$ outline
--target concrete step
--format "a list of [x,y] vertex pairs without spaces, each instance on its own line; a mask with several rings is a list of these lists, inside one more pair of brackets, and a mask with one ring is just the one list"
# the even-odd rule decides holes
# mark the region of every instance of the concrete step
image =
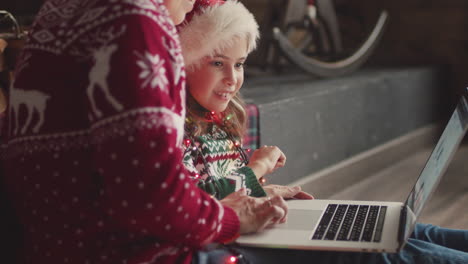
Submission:
[[242,92],[247,102],[258,104],[259,116],[260,145],[277,145],[284,151],[288,158],[286,167],[279,170],[268,177],[271,183],[286,184],[296,181],[312,173],[331,166],[365,151],[386,143],[403,135],[432,123],[439,119],[441,106],[445,104],[441,95],[444,73],[436,68],[404,68],[402,69],[365,69],[341,78],[322,80],[303,74],[293,72],[274,76],[251,77],[247,79]]
[[[433,148],[425,148],[388,167],[381,170],[376,173],[369,175],[365,179],[339,191],[328,198],[332,199],[371,200],[394,201],[399,201],[404,202]],[[468,164],[465,159],[468,155],[468,146],[465,145],[460,148],[433,195],[428,204],[423,211],[419,221],[422,222],[440,225],[445,227],[454,228],[468,229],[468,212],[467,208],[468,200]]]
[[[295,181],[290,183],[290,185],[299,185],[309,192],[313,193],[317,198],[324,198],[328,199],[345,190],[349,190],[352,186],[373,180],[372,175],[384,173],[386,168],[392,167],[416,153],[429,147],[437,140],[435,138],[439,132],[438,125],[429,125],[399,137],[386,143],[365,151],[345,160],[339,162],[319,171],[310,174]],[[393,193],[391,197],[384,198],[378,197],[383,200],[387,199],[399,201],[405,198],[397,195],[399,193]],[[365,200],[370,200],[373,196],[366,193],[359,194],[368,196],[361,196],[360,199]],[[345,199],[357,199],[354,195]],[[419,171],[415,171],[412,175],[417,175]],[[375,190],[369,190],[370,193]]]
[[[418,130],[378,147],[360,154],[350,159],[341,162],[321,171],[314,173],[295,182],[290,185],[301,185],[305,191],[312,193],[316,198],[325,199],[364,200],[379,201],[397,201],[404,202],[430,154],[435,143],[432,139],[439,134],[433,125]],[[419,222],[429,223],[451,228],[468,229],[468,213],[466,209],[468,201],[468,164],[466,160],[468,153],[468,144],[461,145],[445,173],[439,185],[421,215]]]

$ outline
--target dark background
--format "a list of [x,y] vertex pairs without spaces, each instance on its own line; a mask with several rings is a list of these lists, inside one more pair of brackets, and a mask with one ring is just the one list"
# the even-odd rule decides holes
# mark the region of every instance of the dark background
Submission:
[[9,11],[10,12],[14,14],[12,15],[34,15],[42,4],[44,0],[2,0],[0,4],[0,9]]
[[[337,5],[344,25],[343,29],[350,30],[346,37],[350,39],[359,38],[361,28],[365,31],[367,26],[372,25],[379,11],[383,8],[389,12],[390,21],[382,40],[378,48],[365,67],[388,67],[431,66],[435,65],[443,69],[446,75],[445,84],[441,88],[444,95],[449,98],[449,102],[454,103],[457,97],[468,84],[468,0],[336,0]],[[43,0],[0,0],[0,10],[7,10],[14,14],[22,25],[27,26],[42,4]],[[240,0],[255,7],[251,10],[262,24],[262,13],[272,0]],[[6,239],[1,239],[0,246],[5,252],[14,253],[14,243],[20,242],[11,240],[5,245]],[[0,233],[8,236],[8,230],[3,230],[9,224],[0,224],[1,228]],[[0,189],[0,195],[4,193]],[[4,199],[0,197],[0,203]],[[4,263],[10,263],[7,259]]]
[[[468,84],[468,54],[467,50],[468,44],[468,0],[446,0],[442,1],[430,0],[335,0],[337,7],[343,16],[348,27],[355,25],[371,25],[379,9],[385,8],[390,13],[390,21],[381,43],[367,65],[378,66],[397,66],[402,65],[407,66],[436,64],[446,68],[449,74],[449,82],[446,89],[458,94]],[[27,17],[33,16],[44,0],[1,0],[0,8],[10,11],[24,23],[28,22]],[[240,0],[249,6],[254,6],[252,10],[261,24],[262,14],[271,0]],[[351,21],[348,16],[354,17]]]
[[[454,102],[463,89],[468,86],[468,0],[446,0],[442,1],[428,0],[334,0],[343,30],[345,45],[363,39],[362,34],[370,30],[375,22],[380,10],[385,9],[389,14],[389,22],[380,44],[366,66],[380,67],[421,66],[436,65],[444,69],[447,73],[447,78],[445,90],[446,95]],[[250,7],[261,24],[265,11],[265,7],[270,4],[282,0],[241,0]]]

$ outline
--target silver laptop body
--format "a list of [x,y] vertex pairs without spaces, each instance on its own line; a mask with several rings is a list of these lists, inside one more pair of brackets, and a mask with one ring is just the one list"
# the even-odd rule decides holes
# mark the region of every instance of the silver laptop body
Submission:
[[409,194],[405,203],[397,202],[331,200],[291,200],[287,202],[289,208],[288,221],[271,229],[259,233],[244,235],[237,239],[237,243],[245,246],[279,248],[319,250],[377,252],[397,252],[403,247],[414,228],[417,219],[430,196],[434,192],[468,128],[468,88],[457,105],[439,140],[427,161],[424,168]]

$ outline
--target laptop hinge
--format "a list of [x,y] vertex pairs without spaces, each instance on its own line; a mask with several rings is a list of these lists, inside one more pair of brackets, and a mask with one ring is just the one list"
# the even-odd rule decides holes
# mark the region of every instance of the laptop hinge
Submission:
[[401,211],[399,223],[398,240],[399,245],[399,249],[401,249],[404,243],[405,239],[405,233],[407,222],[407,206],[405,205],[403,205]]

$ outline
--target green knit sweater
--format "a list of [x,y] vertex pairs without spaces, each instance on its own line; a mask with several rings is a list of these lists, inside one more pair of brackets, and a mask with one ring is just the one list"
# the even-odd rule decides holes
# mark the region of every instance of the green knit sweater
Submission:
[[[188,137],[184,141],[184,164],[191,177],[198,182],[198,186],[218,199],[222,199],[229,194],[245,187],[248,195],[256,197],[266,196],[265,192],[258,181],[256,176],[252,170],[244,164],[237,148],[224,130],[218,126],[213,125],[211,132],[191,139],[195,142],[187,143]],[[197,150],[192,149],[195,145]]]

